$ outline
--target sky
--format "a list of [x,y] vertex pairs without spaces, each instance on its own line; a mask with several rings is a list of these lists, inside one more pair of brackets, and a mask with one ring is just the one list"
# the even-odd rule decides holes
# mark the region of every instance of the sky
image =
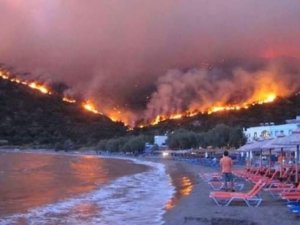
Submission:
[[157,114],[168,114],[190,110],[203,109],[216,102],[232,102],[254,98],[255,93],[266,89],[285,96],[299,89],[300,71],[300,1],[290,0],[187,0],[86,0],[0,0],[0,62],[13,67],[18,71],[29,71],[32,78],[51,83],[56,82],[63,82],[69,86],[66,94],[77,95],[94,100],[101,111],[109,113],[113,108],[120,110],[131,121],[154,118]]

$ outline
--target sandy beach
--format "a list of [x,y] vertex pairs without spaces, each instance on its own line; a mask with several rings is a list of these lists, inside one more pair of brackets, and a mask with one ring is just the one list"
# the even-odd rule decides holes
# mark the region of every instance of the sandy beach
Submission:
[[[214,171],[210,168],[181,161],[167,161],[161,161],[166,165],[167,169],[171,176],[173,176],[172,180],[176,180],[176,176],[182,176],[182,173],[192,181],[192,188],[191,193],[185,196],[181,195],[174,207],[168,210],[164,216],[165,224],[163,225],[294,225],[299,224],[300,217],[292,213],[288,210],[284,201],[273,199],[269,194],[264,192],[262,193],[263,201],[259,207],[247,207],[244,203],[236,202],[232,203],[229,207],[218,206],[208,197],[211,190],[208,184],[201,180],[198,175],[199,172],[207,172]],[[246,192],[251,187],[251,183],[247,183],[245,188],[241,191]],[[176,190],[180,189],[181,188],[177,185]]]
[[[173,197],[166,205],[166,212],[163,217],[164,221],[164,225],[294,225],[299,224],[300,217],[290,212],[286,206],[286,202],[274,199],[267,192],[262,192],[263,202],[259,207],[247,207],[244,202],[233,202],[229,207],[218,206],[208,197],[211,190],[208,184],[199,177],[199,172],[212,172],[217,170],[211,168],[192,163],[187,160],[178,161],[165,159],[154,157],[138,157],[138,159],[147,161],[158,162],[164,164],[170,180],[176,191]],[[245,192],[253,186],[245,181],[246,186],[241,192]],[[120,158],[121,157],[116,155],[114,156],[106,156],[110,158]],[[88,153],[80,153],[83,155],[87,154],[94,155],[93,151]],[[36,152],[45,153],[45,151],[31,151]],[[61,153],[48,152],[56,155]],[[129,159],[136,157],[123,157]]]

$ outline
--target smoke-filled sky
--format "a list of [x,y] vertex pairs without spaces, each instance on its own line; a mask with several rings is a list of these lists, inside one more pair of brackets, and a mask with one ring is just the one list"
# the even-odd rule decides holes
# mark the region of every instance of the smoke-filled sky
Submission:
[[0,62],[14,67],[18,70],[31,72],[32,76],[50,82],[65,82],[70,88],[69,93],[94,99],[100,109],[105,112],[114,107],[120,108],[132,121],[141,118],[151,118],[157,115],[204,108],[213,102],[228,102],[253,98],[255,92],[265,88],[283,95],[298,89],[297,83],[300,79],[300,65],[298,61],[300,57],[300,1],[290,0],[162,0],[91,0],[87,1],[77,0],[0,0]]

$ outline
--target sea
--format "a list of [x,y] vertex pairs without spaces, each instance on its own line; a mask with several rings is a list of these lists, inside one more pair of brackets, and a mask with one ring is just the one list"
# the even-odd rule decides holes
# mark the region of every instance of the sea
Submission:
[[174,195],[175,189],[164,165],[160,163],[134,159],[120,159],[90,155],[58,154],[53,153],[11,152],[0,152],[0,225],[52,225],[56,224],[73,225],[146,225],[163,225],[163,215],[168,208]]

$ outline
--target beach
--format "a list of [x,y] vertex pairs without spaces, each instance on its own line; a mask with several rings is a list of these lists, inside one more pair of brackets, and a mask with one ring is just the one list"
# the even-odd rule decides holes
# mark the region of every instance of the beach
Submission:
[[[263,203],[258,207],[247,207],[244,202],[233,202],[229,207],[217,206],[213,200],[208,197],[211,190],[208,184],[199,178],[199,173],[218,171],[209,167],[202,166],[190,160],[182,160],[166,159],[159,157],[126,157],[118,155],[97,156],[91,152],[79,154],[85,156],[80,163],[80,170],[89,168],[83,162],[95,163],[100,158],[122,158],[128,160],[112,161],[112,166],[124,167],[124,162],[131,171],[126,171],[126,175],[135,172],[136,175],[118,179],[110,185],[95,189],[94,181],[99,178],[93,173],[94,182],[90,182],[90,177],[86,177],[86,174],[92,175],[90,169],[80,177],[85,182],[72,181],[74,190],[79,193],[84,192],[90,194],[55,203],[56,199],[68,198],[75,195],[61,192],[65,188],[60,188],[59,185],[67,185],[62,173],[61,175],[65,182],[55,183],[57,196],[53,194],[49,195],[38,196],[38,192],[31,194],[29,189],[27,196],[36,197],[34,202],[27,199],[26,205],[31,202],[32,206],[24,206],[24,214],[16,214],[12,217],[6,218],[1,224],[18,221],[22,218],[27,218],[28,221],[37,221],[43,224],[53,224],[62,219],[69,225],[79,221],[85,224],[136,224],[193,225],[295,225],[299,223],[300,217],[290,212],[283,201],[273,199],[268,193],[262,192]],[[33,168],[28,168],[21,172],[28,175],[34,170],[34,174],[44,167],[45,158],[50,158],[42,151],[34,157],[42,158],[41,165],[35,163]],[[57,159],[71,160],[73,166],[77,162],[77,158],[72,157],[73,153],[69,156],[62,153],[49,153]],[[148,163],[158,169],[147,172],[144,166]],[[245,187],[241,192],[245,192],[253,186],[247,182]],[[2,206],[2,213],[5,213],[9,208]],[[138,166],[133,167],[126,162],[130,161]],[[121,174],[113,174],[109,176],[113,179]],[[25,214],[25,208],[35,208]],[[20,209],[12,208],[15,213],[19,213]],[[119,173],[122,171],[114,169],[109,169]],[[24,184],[23,193],[26,187],[33,187]],[[155,206],[164,205],[164,209]],[[158,218],[151,222],[149,218]],[[55,204],[46,205],[47,201]],[[105,214],[107,221],[102,221]],[[14,169],[14,177],[17,170]],[[51,177],[57,179],[57,175]],[[72,190],[69,185],[68,191]],[[126,218],[127,222],[122,220]]]
[[[263,201],[259,207],[247,207],[244,202],[233,202],[229,207],[218,206],[208,197],[211,190],[208,184],[199,178],[198,173],[200,172],[206,172],[217,171],[210,168],[198,165],[192,164],[187,161],[174,161],[168,162],[162,161],[166,166],[168,171],[173,170],[173,175],[177,175],[174,171],[177,167],[177,172],[179,175],[184,167],[185,176],[190,176],[192,180],[195,179],[193,185],[190,195],[182,196],[175,206],[167,211],[164,216],[165,225],[294,225],[299,224],[300,217],[290,212],[286,206],[286,202],[274,199],[267,193],[263,192],[262,195]],[[246,192],[252,186],[248,183],[248,189],[244,188],[243,192]]]

